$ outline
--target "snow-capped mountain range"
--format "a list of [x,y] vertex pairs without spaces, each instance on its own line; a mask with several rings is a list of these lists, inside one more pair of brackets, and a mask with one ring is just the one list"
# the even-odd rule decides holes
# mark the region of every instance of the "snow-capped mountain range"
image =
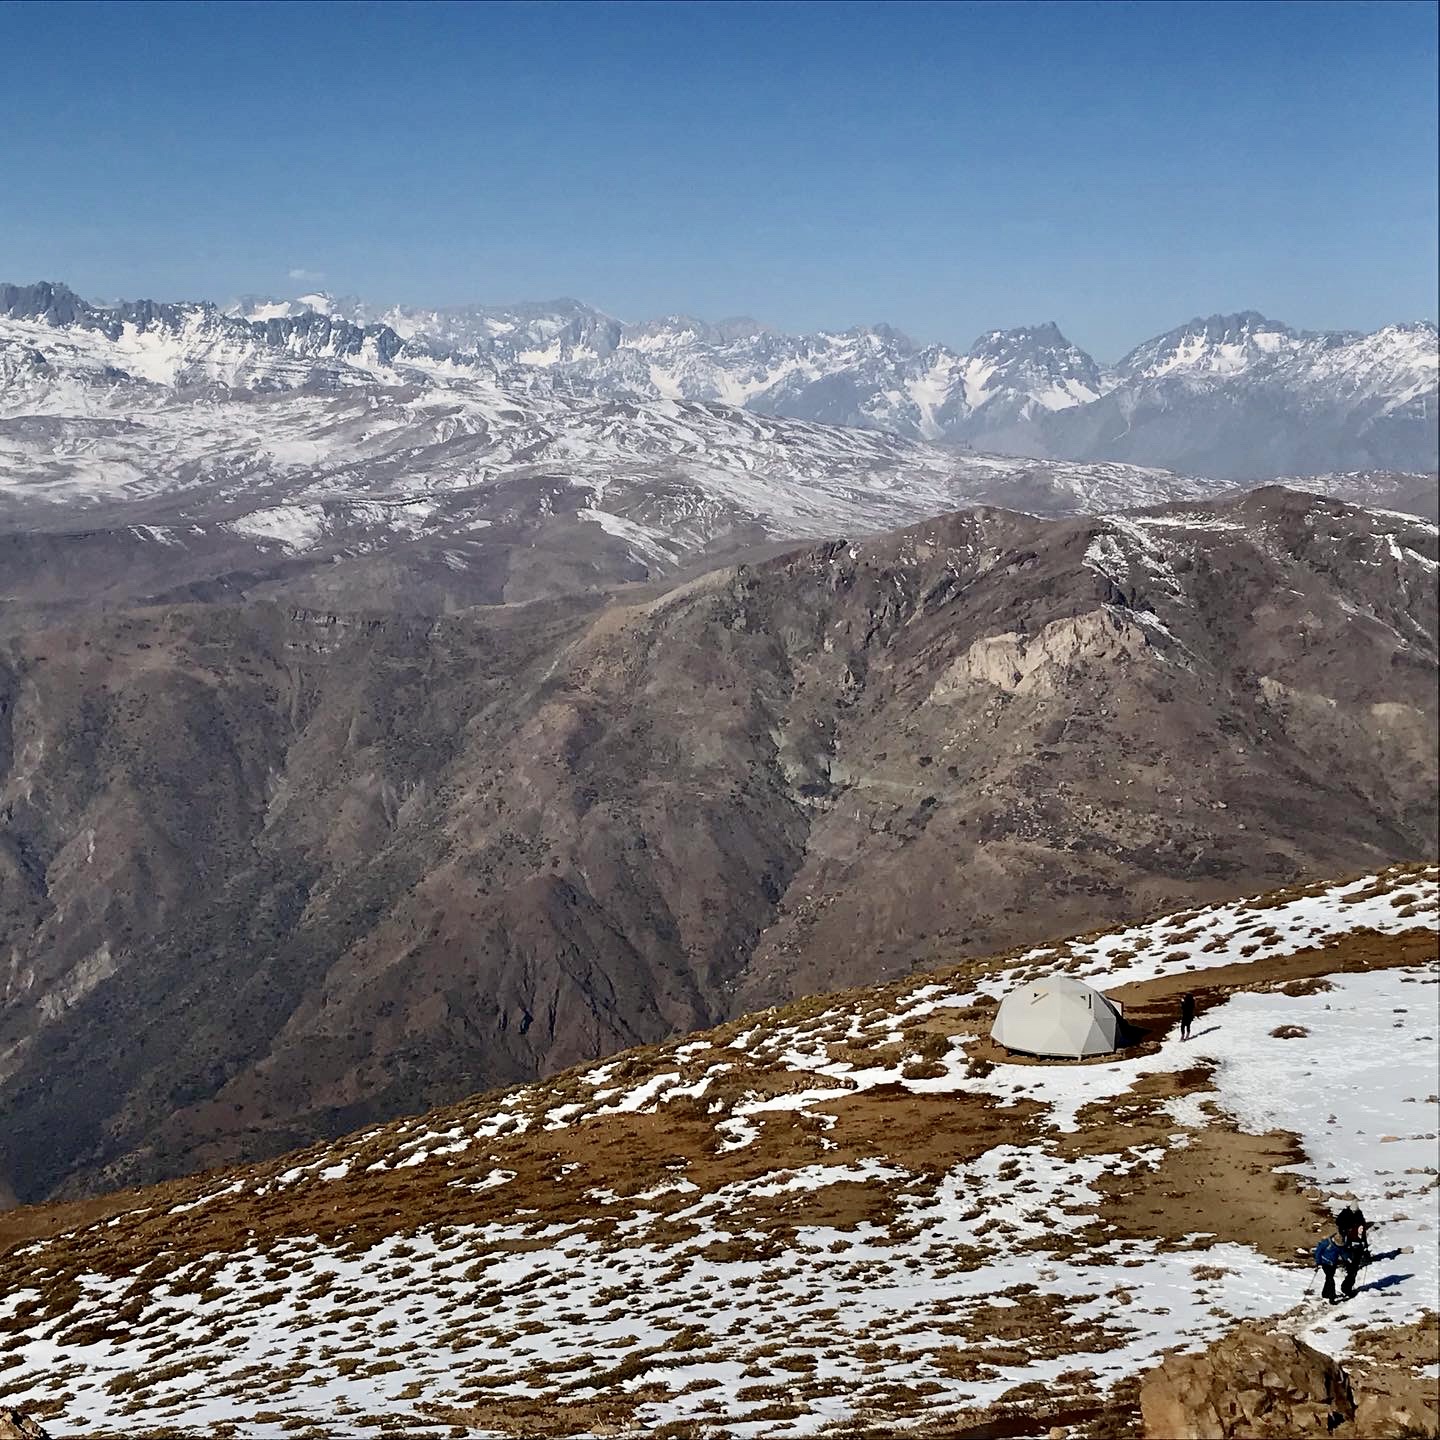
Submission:
[[986,333],[963,355],[941,345],[920,345],[893,327],[881,325],[807,335],[781,334],[747,317],[713,324],[682,314],[630,325],[572,299],[503,307],[474,306],[432,310],[398,306],[380,310],[359,300],[318,293],[287,302],[248,296],[226,308],[229,316],[257,321],[315,313],[363,326],[382,325],[411,343],[493,358],[498,363],[553,368],[591,380],[606,391],[644,398],[711,401],[792,418],[882,430],[929,441],[964,432],[983,409],[985,430],[1097,399],[1112,383],[1092,358],[1066,340],[1054,324]]
[[1252,311],[1196,319],[1138,346],[1109,370],[1067,339],[1054,323],[982,334],[964,354],[939,344],[922,344],[885,325],[789,336],[744,318],[713,325],[680,315],[630,326],[572,299],[507,307],[375,308],[354,300],[313,293],[290,302],[245,297],[227,313],[256,320],[313,313],[389,328],[408,341],[491,356],[498,362],[550,367],[592,380],[614,394],[723,402],[766,414],[878,429],[927,440],[947,439],[1011,453],[1079,460],[1115,459],[1245,481],[1319,470],[1374,468],[1428,470],[1436,464],[1437,332],[1432,322],[1389,325],[1373,333],[1296,331]]
[[[282,485],[289,501],[350,496],[450,495],[495,485],[508,475],[546,472],[596,496],[630,494],[645,476],[666,485],[679,503],[697,496],[777,535],[806,535],[839,528],[879,529],[981,497],[1013,476],[1049,491],[1052,513],[1198,496],[1214,486],[1142,467],[1068,466],[1009,457],[962,456],[897,434],[756,414],[732,405],[667,397],[641,401],[562,367],[501,358],[492,353],[444,351],[425,338],[314,311],[250,321],[226,315],[213,306],[137,304],[94,309],[61,287],[0,288],[0,492],[14,504],[130,501],[204,491],[231,503],[249,503],[269,485]],[[555,332],[550,348],[571,345],[569,333]]]
[[1324,471],[1335,458],[1345,468],[1381,467],[1433,472],[1437,462],[1437,331],[1432,322],[1388,326],[1371,334],[1297,332],[1253,312],[1194,321],[1138,347],[1118,363],[1112,386],[1095,402],[1042,418],[1032,453],[1140,461],[1163,454],[1171,466],[1227,478]]
[[[885,328],[813,337],[781,337],[740,320],[713,327],[676,319],[630,328],[575,303],[481,311],[372,313],[316,295],[285,303],[246,302],[242,316],[205,303],[91,305],[61,285],[0,286],[0,510],[51,530],[78,504],[93,524],[217,526],[264,550],[293,554],[321,543],[372,549],[393,539],[458,538],[517,520],[588,537],[584,548],[613,550],[608,579],[671,572],[718,545],[883,530],[977,502],[1051,515],[1107,511],[1216,494],[1229,484],[1145,465],[980,453],[907,435],[987,414],[1020,428],[1092,413],[1126,391],[1051,326],[985,335],[968,357],[914,344]],[[1434,479],[1332,470],[1322,481],[1299,483],[1363,503],[1433,511]],[[1195,345],[1172,338],[1127,361],[1138,384],[1196,386]],[[1280,330],[1247,328],[1245,345],[1223,333],[1200,347],[1224,375],[1285,340]],[[892,414],[911,417],[882,427],[868,399],[884,389]],[[1359,342],[1339,352],[1313,341],[1317,358],[1358,354]],[[909,389],[892,380],[902,356]]]

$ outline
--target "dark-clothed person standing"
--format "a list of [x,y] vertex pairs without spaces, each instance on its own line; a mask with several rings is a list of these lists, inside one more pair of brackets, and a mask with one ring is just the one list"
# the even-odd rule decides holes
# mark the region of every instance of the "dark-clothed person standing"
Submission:
[[1188,1040],[1196,1013],[1196,1003],[1192,993],[1187,992],[1182,998],[1180,1015],[1181,1039]]
[[1368,1223],[1360,1207],[1346,1205],[1335,1217],[1336,1230],[1341,1243],[1361,1251],[1368,1247]]

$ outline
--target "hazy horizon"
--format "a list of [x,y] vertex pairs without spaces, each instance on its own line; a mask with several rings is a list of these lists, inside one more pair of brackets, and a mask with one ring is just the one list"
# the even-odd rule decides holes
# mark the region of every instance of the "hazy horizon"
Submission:
[[[649,315],[624,315],[575,293],[450,301],[421,305],[404,298],[371,296],[340,291],[324,284],[293,281],[288,288],[265,291],[230,291],[204,295],[160,294],[103,295],[82,291],[63,276],[20,277],[0,275],[0,283],[64,285],[96,307],[146,300],[168,303],[211,303],[226,309],[246,301],[298,301],[308,296],[324,296],[338,303],[356,301],[375,311],[397,308],[440,311],[497,310],[528,305],[579,304],[629,326],[667,319],[688,319],[716,326],[748,322],[778,334],[804,333],[773,323],[760,316],[742,311],[722,316],[703,315],[690,308]],[[965,341],[912,331],[885,318],[857,319],[841,325],[816,327],[830,333],[889,326],[922,346],[937,342],[961,353],[989,332],[1039,328],[1054,323],[1065,339],[1104,364],[1113,364],[1132,349],[1157,336],[1195,322],[1254,311],[1297,332],[1354,331],[1356,327],[1296,323],[1291,317],[1266,312],[1253,305],[1238,305],[1178,317],[1158,330],[1134,337],[1114,354],[1101,353],[1075,334],[1065,321],[1053,316],[1020,320],[1012,324],[983,326]],[[1394,316],[1371,330],[1391,324],[1436,324],[1434,315]],[[380,323],[377,317],[367,323]]]
[[1437,315],[1436,9],[1428,4],[880,5],[17,5],[0,8],[0,43],[12,56],[64,56],[64,64],[12,65],[4,103],[8,202],[0,216],[0,271],[17,281],[57,278],[86,296],[231,299],[245,293],[291,296],[312,289],[427,307],[571,295],[618,317],[749,315],[786,333],[883,323],[961,349],[983,332],[1054,319],[1073,342],[1106,360],[1194,316],[1254,309],[1299,329],[1363,330]]

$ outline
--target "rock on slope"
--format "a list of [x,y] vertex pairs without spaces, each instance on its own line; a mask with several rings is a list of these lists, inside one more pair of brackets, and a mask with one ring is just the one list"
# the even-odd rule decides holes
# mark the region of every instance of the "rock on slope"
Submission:
[[48,1434],[40,1424],[19,1410],[7,1406],[0,1408],[0,1440],[48,1440]]
[[[798,1003],[520,1088],[363,1132],[255,1168],[218,1172],[144,1192],[0,1217],[0,1364],[9,1396],[48,1423],[94,1435],[363,1435],[637,1435],[742,1440],[810,1435],[1032,1435],[1058,1424],[1071,1437],[1135,1434],[1137,1376],[1176,1347],[1193,1351],[1247,1319],[1344,1359],[1359,1398],[1379,1389],[1381,1360],[1416,1391],[1440,1358],[1434,1194],[1437,868],[1430,864],[1171,914],[1132,927],[953,966],[884,987]],[[1121,1056],[1076,1064],[1009,1057],[986,1038],[999,996],[1026,978],[1056,969],[1088,979],[1120,1001],[1141,1039]],[[1358,1200],[1375,1224],[1375,1256],[1352,1303],[1336,1311],[1305,1301],[1307,1247],[1342,1200]],[[1189,1043],[1174,1033],[1182,991],[1200,996],[1201,1016]]]
[[1277,490],[1227,504],[1089,521],[1045,522],[996,511],[961,513],[879,540],[828,543],[706,576],[666,593],[484,609],[440,620],[209,605],[89,614],[0,641],[0,1103],[7,1115],[0,1172],[23,1200],[154,1178],[261,1155],[813,991],[899,976],[929,962],[1140,914],[1164,900],[1203,899],[1435,851],[1436,642],[1434,528]]
[[1298,1436],[1328,1436],[1342,1427],[1350,1428],[1357,1417],[1353,1390],[1346,1372],[1334,1360],[1291,1336],[1273,1334],[1265,1325],[1242,1326],[1200,1355],[1170,1355],[1142,1384],[1140,1397],[1145,1433],[1149,1440],[1226,1440],[1232,1436],[1255,1440],[1292,1440]]

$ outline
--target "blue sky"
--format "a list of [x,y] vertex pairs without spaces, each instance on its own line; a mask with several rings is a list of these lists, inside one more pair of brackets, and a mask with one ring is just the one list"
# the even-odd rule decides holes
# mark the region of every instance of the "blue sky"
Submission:
[[713,318],[745,313],[790,330],[888,320],[921,338],[965,344],[983,329],[1051,319],[1103,359],[1194,314],[1253,307],[1302,327],[1365,327],[1437,314],[1437,8],[1397,4],[1034,4],[0,5],[0,279],[63,279],[88,296],[215,297],[314,288],[424,304],[576,295],[628,320],[678,310]]

